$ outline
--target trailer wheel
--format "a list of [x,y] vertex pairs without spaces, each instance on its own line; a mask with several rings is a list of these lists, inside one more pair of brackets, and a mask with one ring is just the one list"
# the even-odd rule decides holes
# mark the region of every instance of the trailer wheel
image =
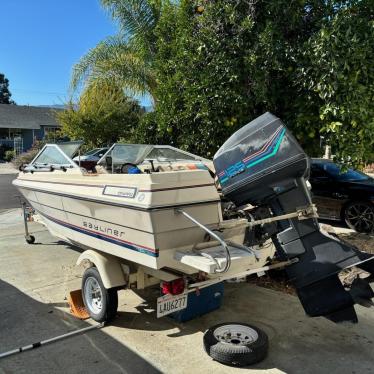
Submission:
[[35,240],[35,237],[32,235],[28,235],[30,236],[26,236],[25,239],[28,244],[34,244]]
[[106,289],[103,284],[99,272],[96,267],[91,267],[86,269],[83,275],[82,284],[82,291],[83,301],[88,312],[91,318],[98,322],[104,322],[112,320],[116,314],[118,306],[118,298],[117,289]]
[[232,322],[233,323],[224,323],[216,325],[210,328],[205,332],[203,340],[205,352],[215,360],[221,363],[234,366],[245,366],[256,363],[262,360],[266,357],[268,350],[268,337],[263,331],[253,326],[248,324]]

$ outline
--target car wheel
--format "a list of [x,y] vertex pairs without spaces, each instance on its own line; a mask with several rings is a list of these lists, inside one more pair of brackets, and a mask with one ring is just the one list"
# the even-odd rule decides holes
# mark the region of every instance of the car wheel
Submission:
[[88,312],[91,318],[98,322],[104,322],[112,320],[116,314],[118,306],[118,295],[116,289],[106,289],[104,286],[97,268],[91,267],[85,270],[82,281],[82,291],[83,301]]
[[343,213],[344,219],[348,227],[358,232],[363,233],[370,233],[374,231],[374,207],[371,203],[367,202],[359,201],[355,201],[348,204],[345,208]]
[[234,366],[247,366],[258,362],[262,360],[266,357],[268,350],[268,337],[263,331],[254,326],[243,323],[231,322],[233,323],[223,323],[212,327],[206,331],[203,338],[204,348],[207,353],[215,360],[221,363]]

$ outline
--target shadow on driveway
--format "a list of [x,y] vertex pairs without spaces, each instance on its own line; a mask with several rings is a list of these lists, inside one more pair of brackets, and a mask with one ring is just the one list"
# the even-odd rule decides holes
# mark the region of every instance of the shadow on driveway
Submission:
[[[127,347],[106,334],[104,329],[90,331],[83,335],[76,336],[9,357],[0,360],[0,373],[120,373],[161,373],[158,369]],[[2,307],[0,309],[0,350],[3,352],[69,332],[81,328],[89,326],[87,322],[77,320],[49,304],[43,304],[26,295],[4,281],[0,281],[0,291]]]

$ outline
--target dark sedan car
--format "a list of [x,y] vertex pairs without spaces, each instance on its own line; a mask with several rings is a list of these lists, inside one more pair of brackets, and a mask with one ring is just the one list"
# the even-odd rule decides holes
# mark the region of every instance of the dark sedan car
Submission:
[[72,159],[78,164],[80,162],[81,167],[85,168],[87,170],[94,170],[95,167],[97,163],[103,155],[107,152],[109,148],[96,148],[80,156],[77,156]]
[[341,220],[345,221],[348,226],[358,232],[370,233],[374,231],[374,179],[363,173],[352,169],[342,172],[340,167],[336,164],[329,160],[321,159],[311,159],[311,174],[309,180],[312,186],[313,202],[317,205],[319,217],[330,219]]

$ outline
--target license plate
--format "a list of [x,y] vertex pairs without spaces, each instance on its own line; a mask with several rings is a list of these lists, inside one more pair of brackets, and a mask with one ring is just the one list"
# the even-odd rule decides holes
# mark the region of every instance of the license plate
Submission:
[[185,294],[176,295],[172,295],[168,294],[161,297],[157,298],[157,318],[159,318],[167,315],[174,312],[185,309],[187,306],[187,299],[188,293],[183,293]]

